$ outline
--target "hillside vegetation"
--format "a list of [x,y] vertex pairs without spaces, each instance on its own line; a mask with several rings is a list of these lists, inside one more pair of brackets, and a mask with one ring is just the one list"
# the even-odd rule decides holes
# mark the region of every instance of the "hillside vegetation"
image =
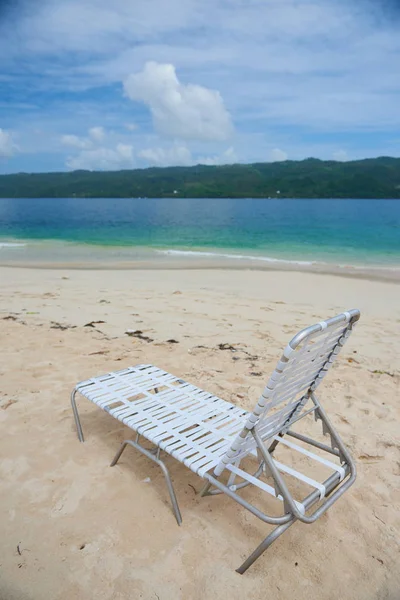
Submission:
[[311,158],[301,161],[287,161],[276,163],[262,163],[213,166],[172,167],[114,171],[79,171],[30,174],[20,173],[0,176],[0,197],[176,197],[273,197],[310,198],[400,198],[400,158],[383,157],[347,162],[323,161]]

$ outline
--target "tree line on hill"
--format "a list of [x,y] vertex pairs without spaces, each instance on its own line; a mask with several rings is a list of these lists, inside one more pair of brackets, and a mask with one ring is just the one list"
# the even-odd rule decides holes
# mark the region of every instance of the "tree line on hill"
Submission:
[[382,157],[346,162],[326,161],[312,158],[300,161],[287,161],[271,163],[237,164],[231,165],[151,168],[115,171],[87,171],[83,170],[68,172],[36,173],[31,174],[21,173],[0,176],[0,197],[12,198],[25,197],[77,197],[81,198],[94,197],[187,197],[244,198],[248,197],[273,198],[400,198],[400,158]]

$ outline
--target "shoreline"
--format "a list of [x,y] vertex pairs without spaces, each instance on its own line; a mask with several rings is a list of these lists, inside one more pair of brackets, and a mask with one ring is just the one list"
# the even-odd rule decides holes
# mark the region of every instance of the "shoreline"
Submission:
[[142,245],[125,246],[92,244],[59,240],[0,238],[0,267],[22,269],[104,271],[152,271],[163,270],[170,271],[193,270],[228,271],[289,272],[311,273],[377,281],[400,283],[400,256],[397,262],[370,261],[357,262],[357,258],[347,257],[331,254],[312,255],[308,254],[293,258],[297,253],[276,255],[273,249],[233,248],[217,247],[207,248],[193,247],[173,248],[160,248]]
[[400,283],[400,267],[388,267],[337,265],[325,263],[315,263],[310,265],[286,262],[277,260],[276,262],[266,262],[246,260],[235,261],[214,259],[208,260],[176,260],[155,260],[86,262],[80,261],[75,262],[63,261],[4,261],[0,260],[0,267],[8,269],[20,269],[88,271],[211,271],[237,271],[282,272],[305,273],[319,275],[332,275],[338,277],[393,283]]

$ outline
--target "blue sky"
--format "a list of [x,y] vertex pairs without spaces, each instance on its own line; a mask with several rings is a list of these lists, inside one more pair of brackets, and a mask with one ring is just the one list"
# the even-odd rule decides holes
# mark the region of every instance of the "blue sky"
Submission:
[[113,169],[171,165],[210,164],[301,159],[311,156],[326,159],[346,160],[383,155],[400,156],[400,9],[396,0],[303,0],[34,0],[0,1],[0,173],[88,169]]

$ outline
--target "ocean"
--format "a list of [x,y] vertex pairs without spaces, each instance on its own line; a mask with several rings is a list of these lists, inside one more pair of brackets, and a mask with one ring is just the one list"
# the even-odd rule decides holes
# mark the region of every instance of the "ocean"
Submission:
[[180,198],[148,199],[83,199],[77,198],[25,199],[0,199],[0,263],[39,261],[87,263],[113,260],[123,262],[167,257],[190,261],[200,258],[240,261],[307,264],[317,263],[338,265],[400,267],[400,200],[274,199],[184,199]]

